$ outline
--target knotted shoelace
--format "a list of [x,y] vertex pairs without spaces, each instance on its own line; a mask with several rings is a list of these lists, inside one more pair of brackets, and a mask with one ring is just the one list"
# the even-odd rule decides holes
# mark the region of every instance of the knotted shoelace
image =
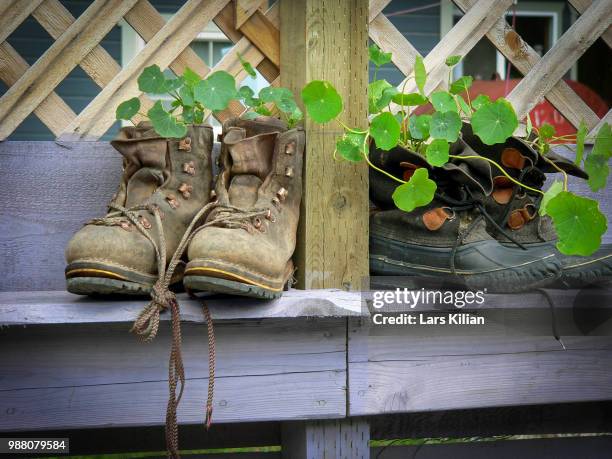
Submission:
[[[187,247],[195,235],[205,227],[218,226],[230,228],[241,228],[251,233],[255,230],[252,219],[269,215],[270,209],[260,209],[246,210],[231,206],[220,206],[217,201],[206,205],[196,214],[187,228],[166,268],[167,247],[159,207],[152,205],[139,205],[128,208],[114,204],[108,206],[112,211],[105,217],[92,220],[91,224],[115,226],[118,218],[126,217],[153,246],[155,252],[158,271],[158,278],[151,290],[151,300],[136,318],[131,330],[146,342],[153,340],[158,333],[161,312],[167,309],[171,311],[171,321],[172,337],[169,361],[169,397],[166,415],[166,440],[169,458],[180,458],[178,435],[177,410],[184,391],[185,377],[181,348],[182,338],[180,320],[180,307],[175,294],[169,288],[174,273]],[[206,428],[210,428],[212,420],[216,356],[215,347],[216,343],[212,318],[207,303],[203,302],[203,309],[207,325],[209,360],[209,378],[205,420]],[[149,211],[155,217],[159,245],[139,220],[138,211]],[[208,221],[195,229],[198,223],[209,215],[213,209],[217,211]]]

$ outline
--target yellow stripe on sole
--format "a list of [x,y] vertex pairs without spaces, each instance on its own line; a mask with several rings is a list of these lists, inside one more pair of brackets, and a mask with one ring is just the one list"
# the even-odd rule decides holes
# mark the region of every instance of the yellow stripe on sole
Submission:
[[283,288],[276,288],[263,284],[259,283],[247,278],[222,270],[214,268],[208,268],[197,267],[193,268],[189,268],[185,270],[184,275],[186,276],[193,272],[206,273],[220,273],[236,279],[241,282],[245,283],[269,290],[279,292],[283,290]]
[[129,279],[125,277],[119,275],[113,272],[104,270],[89,268],[82,268],[70,270],[66,272],[66,277],[70,277],[71,275],[76,273],[81,274],[103,274],[107,276],[115,279],[129,281]]

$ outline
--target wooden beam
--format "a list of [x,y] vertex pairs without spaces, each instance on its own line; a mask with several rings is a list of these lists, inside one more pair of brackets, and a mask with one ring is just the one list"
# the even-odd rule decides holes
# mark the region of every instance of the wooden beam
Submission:
[[[593,2],[592,0],[569,0],[569,3],[575,8],[578,13],[583,14]],[[609,26],[601,36],[600,38],[612,49],[612,26]]]
[[265,0],[237,0],[234,2],[235,10],[235,28],[239,29],[255,12],[262,7]]
[[156,64],[163,68],[167,67],[189,44],[194,38],[230,0],[212,0],[205,3],[201,0],[191,0],[182,7],[145,46],[141,52],[110,82],[78,116],[70,125],[61,139],[80,139],[95,140],[105,133],[115,120],[115,109],[122,101],[139,94],[137,79],[144,67]]
[[370,459],[370,450],[369,446],[370,430],[368,421],[364,419],[350,419],[322,421],[290,422],[281,423],[282,459],[309,459],[313,458],[322,459]]
[[[296,256],[298,285],[302,288],[319,288],[342,287],[348,289],[360,289],[364,277],[368,275],[368,172],[365,164],[356,165],[333,160],[336,139],[343,133],[336,124],[319,125],[306,118],[305,125],[307,135],[303,193]],[[306,0],[299,2],[281,2],[281,83],[298,94],[307,82],[316,79],[329,80],[338,90],[344,101],[343,121],[352,126],[364,128],[367,124],[367,104],[368,64],[367,41],[368,4],[366,0],[341,0],[333,2],[321,0]]]
[[28,70],[0,99],[0,140],[5,139],[22,122],[100,41],[134,4],[137,0],[96,0]]
[[[60,134],[65,128],[76,116],[70,107],[58,96],[56,92],[52,91],[47,96],[38,106],[33,112],[50,130],[56,136]],[[0,44],[0,78],[9,87],[17,82],[22,75],[29,69],[29,65],[16,51],[7,41]]]
[[15,0],[5,0],[0,12],[0,43],[4,42],[12,33],[15,29],[21,25],[43,0],[34,0],[26,2]]
[[[489,30],[500,16],[508,9],[513,0],[497,0],[493,3],[489,0],[479,0],[466,13],[453,28],[451,32],[444,36],[425,58],[424,62],[428,75],[425,87],[425,93],[429,94],[437,89],[448,77],[449,70],[445,63],[446,58],[451,55],[466,55]],[[409,93],[417,91],[416,83],[410,74],[398,87],[401,91],[405,87],[404,91]],[[401,108],[396,104],[391,104],[391,111],[396,112]]]
[[370,37],[383,51],[392,53],[392,61],[405,76],[410,75],[413,71],[416,57],[421,55],[418,51],[391,22],[384,14],[378,14],[370,23]]
[[[487,33],[487,37],[497,49],[525,76],[542,58],[530,45],[523,41],[520,37],[510,26],[504,18],[500,18]],[[577,128],[582,120],[591,128],[598,122],[598,117],[593,111],[575,92],[565,81],[559,80],[544,97]],[[453,0],[459,8],[466,11],[475,5],[476,0]]]
[[592,4],[565,33],[536,65],[525,76],[517,86],[513,89],[508,98],[514,107],[520,119],[524,117],[539,101],[544,95],[548,93],[570,68],[575,62],[609,26],[612,19],[612,0],[602,0]]

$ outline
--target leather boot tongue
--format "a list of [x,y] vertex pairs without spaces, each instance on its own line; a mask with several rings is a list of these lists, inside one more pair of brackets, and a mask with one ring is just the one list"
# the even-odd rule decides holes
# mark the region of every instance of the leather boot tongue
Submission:
[[233,128],[224,137],[224,142],[227,147],[232,160],[230,185],[228,191],[229,199],[233,206],[245,208],[254,206],[258,198],[258,191],[261,185],[271,170],[275,143],[278,133],[275,132],[246,137],[246,130],[239,128]]
[[164,172],[166,168],[167,141],[159,136],[146,125],[140,125],[136,127],[122,129],[117,139],[113,140],[111,144],[125,159],[125,178],[127,182],[127,198],[124,206],[129,207],[145,203],[148,199],[164,181]]

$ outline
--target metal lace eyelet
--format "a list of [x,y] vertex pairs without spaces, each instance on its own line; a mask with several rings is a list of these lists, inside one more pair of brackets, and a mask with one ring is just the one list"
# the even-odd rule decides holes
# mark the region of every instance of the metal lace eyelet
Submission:
[[123,230],[130,231],[132,230],[132,225],[130,222],[123,220],[119,222],[119,225]]
[[530,220],[534,219],[537,216],[538,210],[534,203],[529,203],[524,206],[524,210],[526,211],[528,215]]
[[292,178],[294,175],[294,171],[292,167],[288,166],[285,170],[285,176]]
[[275,217],[272,213],[271,209],[267,209],[267,211],[265,215],[265,218],[269,220],[272,223],[276,222],[276,218]]
[[173,194],[168,194],[170,195],[166,196],[166,200],[170,206],[171,208],[175,209],[179,207],[180,205],[179,201],[177,199]]
[[139,216],[139,221],[142,226],[146,229],[151,229],[152,225],[144,216]]
[[186,183],[182,183],[179,187],[178,190],[182,195],[184,199],[189,199],[190,196],[193,190],[193,186]]
[[191,138],[189,137],[185,137],[179,141],[178,149],[181,150],[188,152],[191,152]]
[[253,220],[253,225],[256,229],[260,229],[262,225],[262,222],[260,218],[259,217],[255,217]]
[[217,195],[216,191],[213,188],[210,192],[210,199],[211,201],[216,199]]
[[194,176],[196,171],[194,161],[189,161],[191,162],[185,163],[183,165],[183,172],[189,175]]
[[449,207],[442,207],[443,210],[449,215],[448,217],[448,221],[452,221],[455,220],[456,216],[456,214],[455,210]]
[[276,194],[280,201],[284,201],[286,198],[288,194],[288,191],[284,188],[281,187],[277,192]]
[[271,201],[276,208],[279,209],[280,207],[280,201],[277,197],[273,197]]
[[289,143],[285,146],[285,154],[292,155],[295,151],[295,143],[293,142]]

